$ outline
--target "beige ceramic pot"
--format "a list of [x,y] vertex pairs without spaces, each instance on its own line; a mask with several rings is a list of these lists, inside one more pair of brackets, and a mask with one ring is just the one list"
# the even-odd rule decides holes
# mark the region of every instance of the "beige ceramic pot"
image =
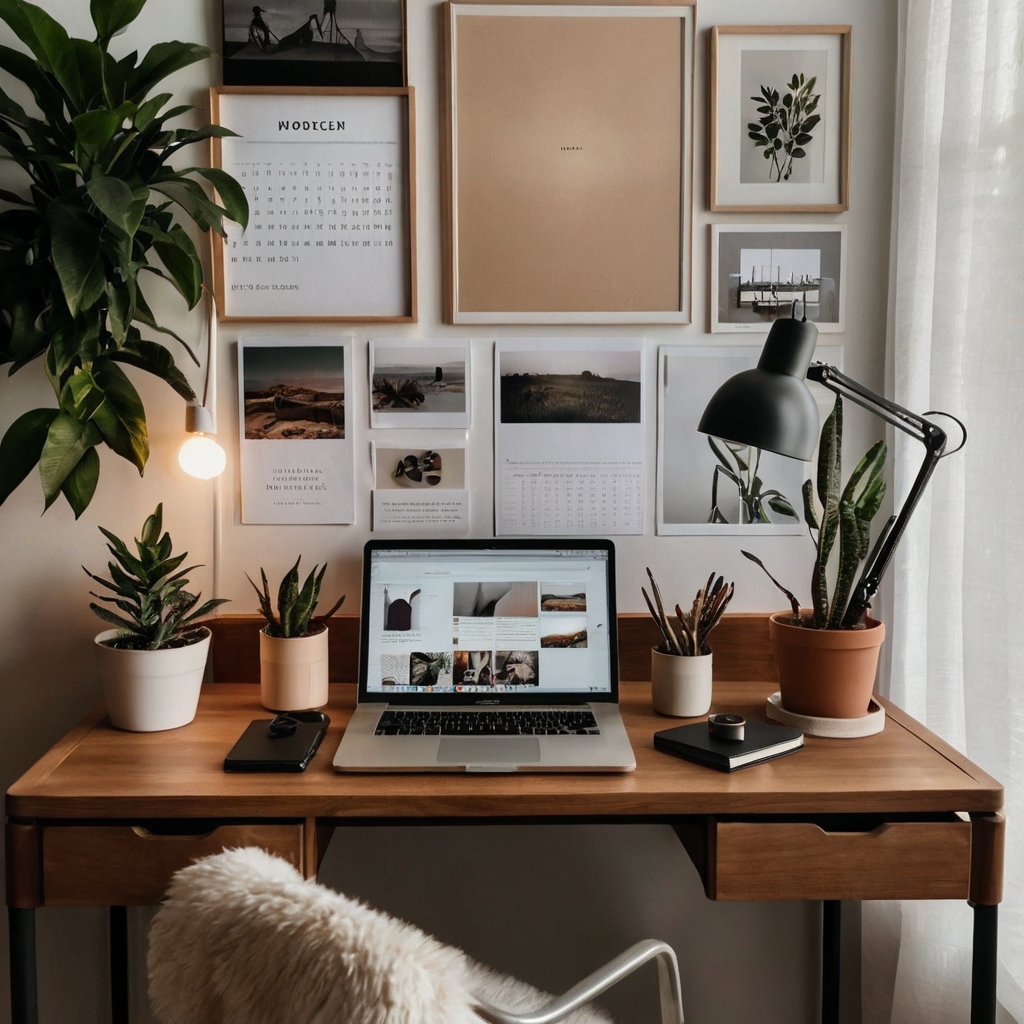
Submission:
[[696,717],[708,713],[712,699],[712,653],[691,657],[664,653],[656,648],[651,649],[651,668],[652,702],[655,710],[662,714],[677,717]]
[[202,627],[202,637],[188,646],[153,650],[127,650],[110,647],[104,642],[116,638],[120,631],[112,629],[96,635],[94,648],[111,724],[119,729],[144,732],[174,729],[190,723],[195,717],[212,634],[208,627]]
[[792,625],[792,615],[789,611],[772,614],[768,622],[778,668],[782,706],[788,711],[808,716],[830,718],[860,718],[868,713],[876,676],[880,649],[885,637],[884,623],[868,617],[867,628],[860,630],[821,630]]
[[261,702],[266,708],[277,711],[295,711],[319,708],[327,704],[329,695],[328,682],[328,629],[325,624],[318,632],[299,637],[280,638],[268,636],[263,629],[259,635],[261,674]]

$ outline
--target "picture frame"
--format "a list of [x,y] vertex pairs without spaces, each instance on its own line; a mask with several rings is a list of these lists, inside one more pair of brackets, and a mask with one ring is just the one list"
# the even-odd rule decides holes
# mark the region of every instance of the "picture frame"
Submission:
[[403,339],[371,338],[369,344],[370,428],[406,428],[419,429],[435,427],[469,428],[471,421],[471,346],[467,339]]
[[212,139],[212,165],[230,173],[242,186],[251,206],[247,229],[230,224],[224,239],[212,231],[214,290],[219,320],[226,322],[414,322],[417,317],[414,89],[406,87],[386,89],[227,86],[211,89],[212,123],[231,129],[236,136]]
[[[658,350],[659,372],[656,503],[656,531],[658,535],[741,536],[797,536],[807,532],[802,513],[801,483],[813,475],[813,465],[764,451],[758,459],[716,438],[717,451],[697,429],[703,410],[718,387],[735,374],[755,367],[763,347],[759,344],[665,345]],[[814,382],[808,384],[817,403],[822,423],[831,410],[835,395]],[[842,367],[843,351],[840,345],[819,344],[814,358]],[[788,503],[795,515],[781,513],[778,496]],[[765,519],[758,517],[757,508],[763,509]]]
[[693,85],[695,14],[693,5],[653,6],[449,3],[444,4],[443,181],[445,322],[455,323],[625,324],[690,322],[691,290]]
[[718,224],[711,225],[710,326],[711,333],[765,333],[777,317],[791,315],[795,303],[798,315],[816,323],[819,333],[839,333],[845,331],[846,255],[846,224]]
[[251,5],[251,0],[221,0],[223,84],[228,85],[384,87],[407,86],[406,0],[324,0],[321,15],[302,0],[275,0],[269,9]]
[[709,206],[715,212],[840,212],[849,209],[849,165],[850,161],[852,30],[850,25],[776,26],[722,25],[712,26],[710,68],[710,132]]

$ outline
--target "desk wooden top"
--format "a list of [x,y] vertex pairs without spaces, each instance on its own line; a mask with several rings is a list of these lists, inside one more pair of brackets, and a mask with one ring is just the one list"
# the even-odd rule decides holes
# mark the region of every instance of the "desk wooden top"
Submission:
[[[624,683],[621,709],[637,759],[637,771],[621,775],[567,774],[418,774],[357,775],[336,773],[330,765],[356,698],[354,685],[332,685],[329,732],[314,760],[304,774],[224,774],[223,758],[250,719],[268,717],[255,684],[217,684],[204,689],[196,721],[180,729],[157,733],[130,733],[112,729],[101,707],[57,744],[8,790],[7,816],[24,819],[266,818],[469,819],[661,817],[692,814],[745,815],[998,811],[1003,803],[1002,786],[903,712],[887,704],[888,718],[882,734],[850,741],[807,737],[802,751],[728,775],[654,751],[652,733],[682,722],[657,715],[651,707],[649,683]],[[735,711],[764,721],[764,700],[773,687],[767,682],[716,683],[714,711]]]

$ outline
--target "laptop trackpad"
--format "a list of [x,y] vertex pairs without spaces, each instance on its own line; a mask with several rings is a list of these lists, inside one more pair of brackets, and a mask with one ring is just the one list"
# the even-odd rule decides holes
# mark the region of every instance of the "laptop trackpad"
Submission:
[[539,741],[532,737],[445,737],[440,740],[437,757],[437,764],[463,764],[467,765],[490,764],[510,765],[536,762],[540,761],[540,752]]

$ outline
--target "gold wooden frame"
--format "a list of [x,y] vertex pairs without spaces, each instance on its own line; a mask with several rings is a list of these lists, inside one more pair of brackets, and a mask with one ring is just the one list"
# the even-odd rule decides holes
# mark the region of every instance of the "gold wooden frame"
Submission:
[[[231,307],[227,293],[228,275],[225,265],[225,242],[216,232],[211,232],[214,291],[219,320],[226,323],[259,322],[346,322],[397,323],[416,322],[418,313],[417,288],[415,163],[415,118],[414,91],[413,87],[369,88],[334,87],[330,88],[259,86],[221,86],[210,89],[211,122],[221,124],[221,96],[251,96],[294,97],[298,100],[304,97],[349,96],[404,99],[404,128],[405,164],[403,178],[405,189],[404,205],[405,229],[401,242],[401,260],[396,260],[396,270],[404,276],[402,309],[388,314],[366,314],[358,313],[303,315],[297,312],[280,315],[248,315]],[[232,172],[232,167],[224,167],[222,139],[214,138],[211,142],[211,166]]]
[[[764,26],[742,25],[721,25],[711,27],[710,42],[709,186],[709,207],[714,212],[810,212],[833,213],[848,210],[851,139],[851,103],[852,29],[850,25],[817,25],[803,26],[781,25]],[[829,202],[800,202],[724,201],[718,173],[723,169],[720,154],[719,100],[721,92],[719,82],[722,60],[720,37],[740,35],[783,36],[835,35],[840,37],[841,67],[838,98],[840,122],[835,166],[828,171],[835,176],[836,200]],[[787,185],[786,190],[792,193],[794,189]]]
[[[692,270],[693,89],[695,10],[693,3],[625,5],[449,2],[442,6],[442,38],[444,46],[442,168],[444,286],[444,320],[451,323],[634,324],[690,322]],[[643,33],[643,19],[677,20],[679,35],[662,33],[657,42],[671,62],[665,66],[642,47],[602,46],[594,33],[600,19],[617,18],[616,30]],[[605,103],[595,83],[613,59],[642,61],[626,81],[634,84],[633,108],[650,113],[627,124],[615,103]],[[518,19],[561,18],[580,45],[564,46],[554,59],[544,53],[545,33],[538,33],[521,48],[516,36]],[[604,199],[630,192],[638,201],[635,225],[596,226]],[[583,191],[610,165],[627,169],[619,179],[594,187],[590,208],[562,216],[567,197],[576,187]],[[464,50],[460,27],[472,19],[495,18],[489,48]],[[492,153],[495,146],[511,154],[498,177],[475,165],[467,171],[464,156]],[[537,92],[539,80],[547,91],[539,122],[532,96],[519,93],[518,84]],[[580,156],[581,166],[566,168],[570,186],[560,178],[562,150]],[[513,112],[507,122],[477,116],[482,105]],[[674,152],[670,159],[655,159],[654,138]],[[460,86],[473,103],[473,115],[460,111]],[[484,89],[466,85],[465,68],[473,68]],[[656,125],[646,134],[623,130],[649,121]],[[572,112],[553,128],[550,120],[561,110]],[[504,129],[510,123],[516,127],[515,143]],[[507,189],[501,177],[518,175]],[[560,239],[573,238],[554,255]],[[518,142],[529,152],[513,152]]]

